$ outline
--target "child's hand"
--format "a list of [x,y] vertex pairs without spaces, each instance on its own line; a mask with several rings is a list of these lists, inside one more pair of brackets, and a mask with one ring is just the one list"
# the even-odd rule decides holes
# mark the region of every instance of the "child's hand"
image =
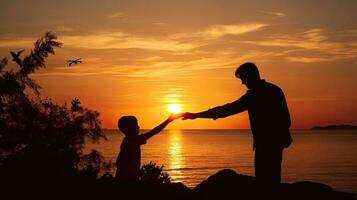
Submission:
[[177,114],[171,114],[167,120],[169,122],[171,122],[175,120],[176,119],[180,118],[182,115],[181,113]]

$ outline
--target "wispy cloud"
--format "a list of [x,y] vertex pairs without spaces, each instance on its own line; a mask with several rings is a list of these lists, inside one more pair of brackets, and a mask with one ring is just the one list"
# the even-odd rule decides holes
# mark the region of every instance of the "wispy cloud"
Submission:
[[122,18],[122,19],[127,17],[128,16],[124,13],[119,11],[120,12],[117,12],[113,13],[108,16],[110,18]]
[[216,25],[212,26],[207,29],[197,33],[197,35],[199,35],[210,39],[214,39],[227,35],[239,35],[255,31],[259,30],[267,26],[267,24],[255,23],[250,23],[250,24],[230,25]]
[[243,34],[260,30],[268,26],[268,24],[260,23],[245,23],[241,24],[219,25],[221,24],[210,26],[202,30],[197,31],[197,32],[177,34],[173,37],[179,39],[190,38],[199,38],[212,40],[215,39],[228,35],[239,35]]
[[[231,25],[214,25],[204,29],[195,32],[181,33],[159,38],[153,37],[141,37],[134,35],[121,32],[111,33],[98,33],[90,35],[78,36],[66,36],[62,37],[63,42],[68,45],[79,48],[108,49],[115,49],[136,48],[140,49],[163,50],[173,51],[184,50],[189,50],[206,44],[206,41],[201,40],[214,40],[226,35],[239,35],[259,30],[269,25],[260,23],[245,23],[247,24]],[[187,38],[191,38],[193,37],[197,38],[194,40],[187,40]]]
[[280,17],[278,18],[283,17],[289,16],[285,13],[281,12],[266,11],[265,11],[261,11],[262,13],[276,17]]
[[[226,41],[223,37],[227,35],[239,36],[239,35],[261,30],[269,25],[261,23],[248,23],[232,25],[214,25],[195,31],[158,37],[148,36],[142,36],[121,32],[112,32],[96,33],[85,35],[66,35],[58,38],[64,45],[60,55],[64,60],[71,55],[68,51],[72,52],[78,50],[85,61],[82,65],[70,69],[64,68],[65,62],[52,69],[39,73],[40,76],[47,75],[83,76],[92,75],[106,74],[121,78],[144,77],[164,77],[168,75],[185,73],[200,70],[231,68],[249,60],[260,61],[271,61],[282,58],[290,62],[300,62],[305,63],[324,62],[357,57],[357,40],[345,39],[343,37],[354,38],[355,31],[350,31],[348,35],[341,35],[342,39],[336,39],[333,34],[321,29],[312,29],[296,33],[273,35],[257,40],[253,36],[251,40],[239,37],[233,37]],[[31,46],[36,38],[0,39],[0,47],[6,47],[19,48]],[[237,48],[238,44],[243,47]],[[56,59],[61,58],[57,55]]]
[[294,34],[284,35],[272,36],[267,39],[268,40],[254,41],[246,41],[245,43],[253,44],[258,45],[264,46],[281,47],[291,47],[307,49],[314,50],[323,50],[330,49],[339,45],[339,44],[327,41],[327,37],[323,35],[322,34],[323,30],[321,29],[313,29],[304,32],[293,35]]
[[[158,37],[148,36],[139,36],[132,34],[121,32],[109,32],[95,33],[83,35],[66,35],[59,38],[66,46],[83,49],[128,49],[133,48],[140,49],[174,51],[184,51],[191,50],[198,47],[206,45],[211,41],[227,35],[239,35],[260,30],[269,25],[261,23],[243,23],[245,24],[222,25],[213,25],[203,29],[192,32],[188,32]],[[15,38],[13,39],[1,40],[0,47],[29,46],[36,38]],[[66,27],[61,27],[61,31],[70,31],[73,29]],[[119,15],[118,13],[113,16]]]
[[[294,34],[290,34],[273,36],[268,37],[264,40],[246,41],[242,43],[257,45],[257,46],[274,47],[279,47],[285,49],[285,57],[288,61],[297,62],[307,62],[305,63],[316,62],[329,61],[356,57],[357,48],[353,45],[353,41],[349,40],[349,42],[339,41],[333,41],[333,37],[328,35],[325,30],[321,29],[313,29]],[[311,54],[317,54],[317,52],[321,56],[314,56]],[[300,55],[296,55],[298,51]]]
[[167,25],[167,23],[161,22],[154,22],[150,24],[157,26],[162,26]]
[[180,50],[187,50],[195,48],[197,46],[193,43],[184,43],[168,38],[141,37],[120,32],[114,33],[107,33],[79,36],[65,36],[60,38],[67,46],[78,48],[91,49],[121,49],[136,48],[140,49],[161,50],[175,51]]
[[296,57],[290,56],[285,58],[287,59],[287,60],[291,62],[299,62],[306,63],[323,62],[332,61],[337,60],[342,58],[340,57],[333,56],[331,57],[306,57],[308,56],[302,57],[304,56]]
[[[213,57],[193,57],[186,60],[175,60],[158,57],[149,57],[141,59],[140,64],[135,64],[127,65],[111,63],[96,59],[84,63],[80,66],[71,68],[65,67],[57,68],[51,71],[48,71],[37,74],[39,76],[87,76],[108,74],[115,77],[128,78],[153,78],[166,77],[174,74],[178,76],[194,71],[230,68],[234,67],[243,62],[248,60],[267,55],[265,52],[249,51],[250,52],[243,53],[239,56],[222,53],[223,54],[217,54]],[[181,76],[187,79],[193,78],[190,76]]]

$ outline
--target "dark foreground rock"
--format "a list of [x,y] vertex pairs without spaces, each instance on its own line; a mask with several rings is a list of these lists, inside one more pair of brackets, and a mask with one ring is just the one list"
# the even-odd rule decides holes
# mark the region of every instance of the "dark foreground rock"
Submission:
[[117,182],[111,177],[103,178],[99,180],[84,179],[82,178],[69,181],[55,181],[43,182],[36,180],[28,181],[30,180],[17,181],[2,185],[0,199],[73,199],[77,200],[82,199],[88,200],[89,199],[139,199],[144,200],[153,199],[157,200],[162,199],[173,200],[190,199],[200,199],[204,200],[211,199],[216,199],[221,200],[226,199],[259,200],[264,199],[283,200],[303,200],[307,199],[330,200],[354,200],[355,198],[353,194],[346,193],[333,190],[330,186],[323,184],[306,181],[289,184],[283,183],[275,187],[258,183],[255,177],[241,175],[230,169],[226,169],[220,171],[213,175],[193,189],[187,187],[181,183],[176,183],[156,184],[145,182],[135,182],[129,183]]
[[163,199],[174,200],[189,199],[192,192],[192,190],[181,183],[170,183],[160,184],[141,181],[135,182],[119,182],[112,178],[104,178],[106,179],[94,180],[75,179],[71,180],[55,180],[44,182],[38,180],[28,181],[30,180],[15,181],[4,184],[4,181],[0,186],[0,200],[7,200],[22,199],[20,200],[30,199],[43,200],[41,199],[52,200],[89,200],[94,199],[99,200],[124,199],[137,200],[135,199],[145,200],[152,199],[159,200]]
[[306,181],[289,184],[283,183],[277,186],[273,186],[261,184],[258,183],[255,177],[248,176],[237,174],[234,170],[226,169],[220,171],[213,175],[193,189],[193,195],[194,199],[250,199],[248,200],[263,199],[300,200],[306,199],[333,200],[350,200],[355,199],[352,193],[350,194],[333,190],[330,186],[323,184]]

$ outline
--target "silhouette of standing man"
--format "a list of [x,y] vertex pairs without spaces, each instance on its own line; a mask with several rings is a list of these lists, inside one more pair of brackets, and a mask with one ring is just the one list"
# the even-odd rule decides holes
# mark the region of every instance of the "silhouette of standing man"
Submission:
[[255,174],[257,179],[261,182],[271,184],[278,184],[281,180],[281,165],[283,153],[283,149],[289,146],[293,142],[289,130],[291,123],[288,108],[283,91],[278,87],[261,79],[259,73],[258,69],[254,63],[245,63],[238,67],[235,73],[236,77],[241,79],[242,83],[247,86],[248,90],[241,98],[231,103],[213,108],[203,112],[195,113],[191,113],[187,112],[183,114],[182,120],[200,118],[212,118],[214,119],[223,118],[248,110],[251,128],[253,136],[253,148],[255,151]]

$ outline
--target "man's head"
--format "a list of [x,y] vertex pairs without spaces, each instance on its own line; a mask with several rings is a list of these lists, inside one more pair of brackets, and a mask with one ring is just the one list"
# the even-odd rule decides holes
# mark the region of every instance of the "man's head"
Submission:
[[260,78],[259,72],[257,66],[253,63],[248,62],[239,66],[236,70],[235,75],[236,77],[241,79],[242,83],[242,84],[246,85],[249,89],[253,88],[255,85],[259,83],[261,79]]
[[140,127],[138,125],[137,120],[135,116],[122,116],[118,121],[118,126],[119,130],[125,134],[127,136],[134,135],[138,135],[139,133],[139,129]]

